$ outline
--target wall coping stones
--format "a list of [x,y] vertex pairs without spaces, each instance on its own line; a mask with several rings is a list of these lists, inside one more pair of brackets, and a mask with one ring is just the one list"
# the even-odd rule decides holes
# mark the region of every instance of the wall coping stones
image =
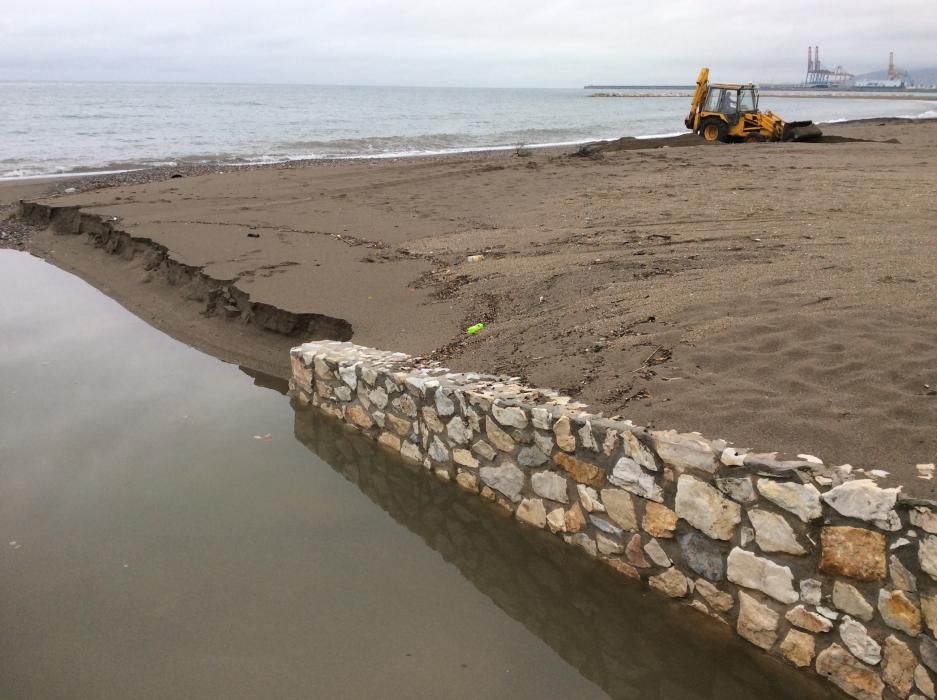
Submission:
[[586,406],[551,390],[524,386],[518,378],[457,372],[407,355],[335,341],[306,343],[291,350],[291,394],[299,407],[311,406],[344,422],[437,477],[488,500],[526,527],[539,528],[608,565],[630,586],[638,579],[655,591],[731,625],[740,636],[794,666],[824,676],[854,698],[934,696],[937,646],[932,636],[937,624],[937,502],[905,497],[899,488],[883,488],[847,465],[832,468],[808,454],[788,461],[772,453],[757,453],[694,433],[647,429],[628,421],[587,413]]

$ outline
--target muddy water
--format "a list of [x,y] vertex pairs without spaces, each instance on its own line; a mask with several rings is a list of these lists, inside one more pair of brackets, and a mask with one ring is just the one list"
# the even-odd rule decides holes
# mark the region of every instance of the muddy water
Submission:
[[0,698],[793,698],[830,696],[827,688],[760,655],[689,610],[676,610],[625,585],[587,560],[491,512],[488,506],[390,460],[364,441],[306,412],[294,412],[277,382],[219,362],[156,331],[83,282],[26,254],[0,250]]

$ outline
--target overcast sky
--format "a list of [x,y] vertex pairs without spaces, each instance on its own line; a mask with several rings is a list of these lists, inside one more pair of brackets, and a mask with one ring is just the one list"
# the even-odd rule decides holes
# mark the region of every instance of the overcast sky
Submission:
[[790,0],[782,3],[681,0],[447,0],[287,0],[207,2],[196,0],[1,0],[0,5],[0,79],[279,82],[325,84],[579,87],[587,83],[691,83],[700,65],[710,65],[715,80],[770,82],[803,80],[807,45],[820,44],[821,60],[830,68],[839,63],[854,73],[886,68],[889,50],[894,50],[900,68],[937,66],[937,0]]

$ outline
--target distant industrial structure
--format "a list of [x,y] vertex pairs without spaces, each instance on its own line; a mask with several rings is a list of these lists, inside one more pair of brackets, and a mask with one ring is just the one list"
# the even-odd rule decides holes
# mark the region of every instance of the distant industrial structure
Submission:
[[810,46],[808,50],[807,72],[803,86],[811,88],[844,88],[867,89],[903,89],[912,84],[907,73],[897,68],[894,61],[894,52],[890,52],[886,79],[864,79],[856,80],[856,76],[839,65],[832,69],[828,69],[820,62],[818,46]]
[[831,70],[824,67],[819,58],[819,46],[814,47],[808,47],[808,58],[807,73],[804,86],[813,88],[838,87],[845,87],[851,84],[855,76],[847,71],[840,65]]
[[907,73],[896,68],[894,61],[894,52],[890,52],[886,79],[875,79],[859,80],[855,82],[855,88],[876,89],[902,89],[908,86],[909,82],[909,77]]
[[[919,93],[937,92],[937,67],[915,67],[913,75],[895,65],[895,52],[889,52],[887,68],[855,75],[840,65],[830,69],[820,62],[819,46],[809,46],[806,75],[803,81],[763,84],[763,88],[781,91],[799,91],[805,88],[826,88],[857,93],[865,91],[874,92],[905,91]],[[634,85],[588,84],[584,89],[603,90],[677,90],[681,92],[667,95],[655,91],[654,96],[682,96],[689,87],[692,92],[694,85]],[[650,95],[638,95],[632,92],[627,95],[606,93],[594,95],[599,96],[633,97]],[[908,93],[901,97],[913,97]]]

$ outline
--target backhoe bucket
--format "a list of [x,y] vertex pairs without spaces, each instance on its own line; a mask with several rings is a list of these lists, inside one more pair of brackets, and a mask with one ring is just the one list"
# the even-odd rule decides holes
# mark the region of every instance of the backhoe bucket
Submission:
[[802,121],[798,122],[789,122],[785,124],[783,137],[783,141],[810,141],[818,139],[822,136],[822,131],[811,121]]

